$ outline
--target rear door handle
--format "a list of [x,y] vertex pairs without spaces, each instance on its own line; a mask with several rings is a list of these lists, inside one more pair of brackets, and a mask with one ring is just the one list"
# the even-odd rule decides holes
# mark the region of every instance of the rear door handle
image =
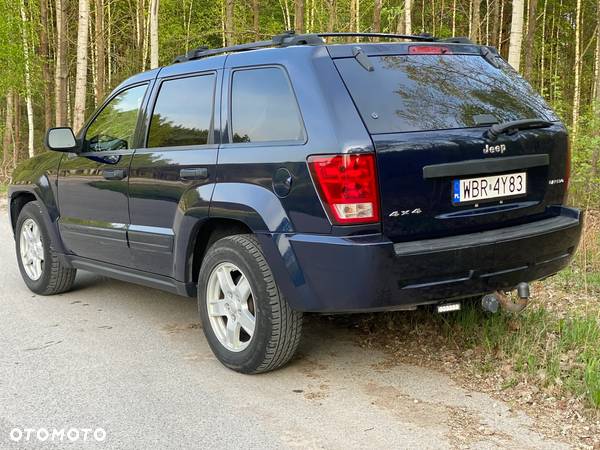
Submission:
[[197,180],[204,179],[208,178],[208,168],[187,168],[180,170],[180,179],[185,180]]
[[123,169],[104,169],[102,172],[103,177],[108,180],[121,180],[125,178],[126,176],[126,171]]

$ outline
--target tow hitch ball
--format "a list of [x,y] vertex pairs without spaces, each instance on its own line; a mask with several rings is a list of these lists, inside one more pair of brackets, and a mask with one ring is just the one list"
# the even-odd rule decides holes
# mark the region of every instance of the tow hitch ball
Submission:
[[492,313],[496,313],[500,307],[508,311],[516,313],[520,312],[527,306],[530,296],[530,289],[529,284],[525,282],[522,282],[517,285],[516,292],[517,290],[517,298],[513,300],[509,294],[499,291],[484,295],[482,298],[482,306],[484,310]]

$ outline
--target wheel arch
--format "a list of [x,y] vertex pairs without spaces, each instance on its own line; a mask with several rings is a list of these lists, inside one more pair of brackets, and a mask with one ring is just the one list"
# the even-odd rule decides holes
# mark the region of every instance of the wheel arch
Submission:
[[209,218],[198,225],[190,243],[190,251],[187,262],[186,280],[195,283],[198,281],[198,276],[202,262],[207,251],[218,240],[228,236],[239,234],[254,234],[247,224],[240,220],[228,218]]
[[201,217],[207,212],[191,206],[185,207],[185,201],[181,204],[182,216],[177,227],[175,234],[177,241],[174,273],[176,279],[189,283],[196,283],[201,263],[206,252],[212,243],[221,238],[235,234],[253,234],[286,233],[293,232],[291,222],[278,197],[271,191],[262,186],[246,183],[217,183],[214,188],[207,217]]
[[58,253],[65,253],[56,223],[59,214],[53,204],[50,209],[44,200],[33,186],[21,187],[12,186],[9,191],[9,218],[13,234],[15,236],[17,221],[19,216],[23,208],[28,204],[32,202],[37,202],[46,228],[51,240],[51,247]]

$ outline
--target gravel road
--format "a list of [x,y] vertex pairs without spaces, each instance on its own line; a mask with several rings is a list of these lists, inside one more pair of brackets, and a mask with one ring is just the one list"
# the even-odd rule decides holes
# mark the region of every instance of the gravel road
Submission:
[[[0,403],[0,448],[43,448],[74,447],[139,449],[154,448],[388,448],[559,448],[565,444],[553,441],[535,432],[531,418],[484,394],[463,389],[443,374],[415,366],[391,364],[386,354],[360,348],[352,331],[313,317],[306,319],[305,331],[299,354],[291,364],[277,372],[256,376],[244,376],[225,369],[212,355],[199,326],[195,301],[155,290],[79,272],[73,292],[51,297],[37,296],[27,290],[19,275],[5,205],[0,205]],[[56,435],[44,440],[45,430]],[[96,436],[88,434],[84,429],[98,431]]]

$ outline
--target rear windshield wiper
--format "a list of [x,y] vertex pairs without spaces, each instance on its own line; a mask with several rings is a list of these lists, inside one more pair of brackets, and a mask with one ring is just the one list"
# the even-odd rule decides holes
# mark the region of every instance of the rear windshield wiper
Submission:
[[502,123],[493,125],[487,130],[486,135],[490,140],[495,140],[500,134],[513,134],[518,131],[531,129],[546,128],[552,126],[552,122],[538,119],[523,119],[525,120],[520,120]]
[[352,52],[353,56],[360,65],[366,70],[370,72],[374,70],[374,68],[369,58],[360,47],[356,46],[352,48]]

